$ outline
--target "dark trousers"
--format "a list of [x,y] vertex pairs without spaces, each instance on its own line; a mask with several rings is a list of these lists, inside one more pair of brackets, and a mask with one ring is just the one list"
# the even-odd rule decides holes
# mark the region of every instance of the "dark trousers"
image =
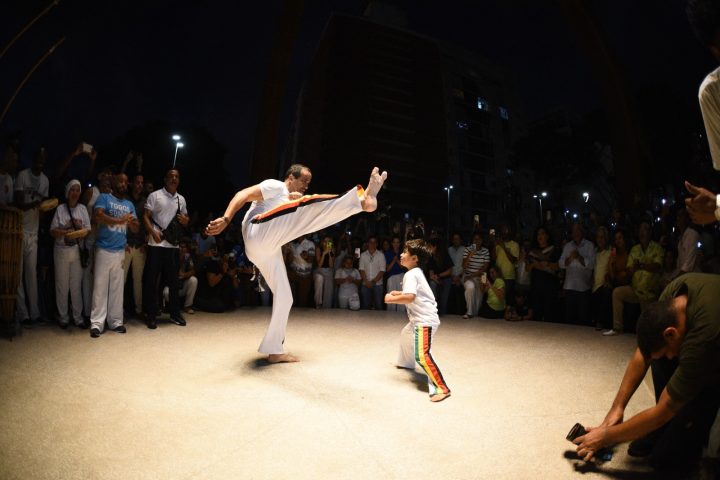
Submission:
[[515,305],[515,301],[516,279],[505,279],[505,299],[506,305],[511,306]]
[[169,289],[169,311],[171,315],[179,315],[180,309],[178,276],[179,272],[179,248],[148,247],[145,267],[143,274],[143,309],[146,314],[152,316],[157,314],[159,293],[166,284]]
[[591,304],[592,316],[596,327],[607,328],[607,329],[612,328],[613,323],[612,318],[612,288],[604,286],[602,286],[592,293],[591,300]]
[[565,323],[570,323],[583,325],[590,322],[589,314],[590,296],[590,291],[585,291],[565,290]]
[[447,314],[448,302],[452,285],[452,278],[441,278],[439,284],[431,280],[429,283],[438,305],[438,314],[443,315]]
[[[720,406],[720,391],[708,387],[695,398],[690,401],[665,425],[660,429],[661,433],[654,447],[650,457],[650,464],[657,469],[679,468],[687,466],[692,467],[700,456],[703,447],[707,442],[710,429]],[[677,359],[670,360],[665,358],[651,362],[652,377],[657,401],[678,365]]]
[[557,277],[548,273],[534,270],[532,273],[531,288],[530,292],[531,298],[530,304],[533,309],[535,320],[543,321],[557,321],[558,285]]
[[293,305],[297,307],[306,308],[310,306],[310,300],[313,288],[312,276],[309,272],[307,275],[301,275],[290,269],[288,271],[288,277],[293,295]]
[[362,284],[360,288],[361,304],[361,309],[371,309],[372,305],[377,310],[382,310],[384,305],[383,300],[383,285],[374,285],[373,288],[369,288]]

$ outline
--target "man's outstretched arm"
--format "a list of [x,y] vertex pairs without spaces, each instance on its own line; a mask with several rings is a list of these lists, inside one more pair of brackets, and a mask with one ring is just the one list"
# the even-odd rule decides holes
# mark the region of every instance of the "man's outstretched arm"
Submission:
[[262,193],[259,185],[255,185],[238,191],[229,203],[223,216],[211,221],[206,229],[207,233],[210,235],[216,235],[222,232],[227,227],[234,216],[247,202],[258,201],[263,199]]

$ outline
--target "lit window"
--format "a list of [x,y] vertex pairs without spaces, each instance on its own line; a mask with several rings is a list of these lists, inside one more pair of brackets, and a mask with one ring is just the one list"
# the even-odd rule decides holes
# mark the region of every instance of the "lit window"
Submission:
[[483,110],[488,111],[489,109],[489,103],[484,99],[480,97],[477,97],[477,107],[479,110]]
[[499,107],[499,109],[500,117],[505,120],[509,120],[509,114],[508,110],[504,107]]

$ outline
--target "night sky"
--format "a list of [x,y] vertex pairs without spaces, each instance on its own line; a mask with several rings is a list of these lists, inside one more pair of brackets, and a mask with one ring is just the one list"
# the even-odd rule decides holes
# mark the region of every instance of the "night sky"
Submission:
[[[33,75],[16,100],[0,128],[2,138],[19,131],[24,147],[22,162],[28,164],[31,151],[41,144],[50,148],[50,167],[82,139],[97,146],[102,158],[102,147],[131,128],[152,121],[166,121],[181,132],[184,126],[204,125],[228,150],[224,163],[238,188],[248,179],[248,162],[252,154],[259,98],[266,75],[270,46],[282,3],[276,0],[249,3],[213,0],[156,0],[150,1],[64,0],[34,25],[0,61],[0,97],[3,107],[28,70],[56,40],[65,35],[67,40]],[[551,2],[499,1],[417,1],[408,13],[410,29],[478,53],[511,72],[515,80],[522,110],[514,117],[532,121],[559,107],[578,114],[604,107],[601,92],[562,12]],[[687,105],[692,115],[684,119],[668,118],[702,127],[696,96],[699,84],[715,63],[693,36],[684,14],[685,1],[597,1],[590,2],[633,91],[652,90]],[[362,15],[366,2],[358,0],[308,0],[293,56],[284,103],[278,143],[281,152],[286,141],[297,97],[325,24],[332,13]],[[50,3],[45,0],[10,0],[0,5],[0,44],[4,45],[32,18]],[[175,147],[168,137],[168,159]]]

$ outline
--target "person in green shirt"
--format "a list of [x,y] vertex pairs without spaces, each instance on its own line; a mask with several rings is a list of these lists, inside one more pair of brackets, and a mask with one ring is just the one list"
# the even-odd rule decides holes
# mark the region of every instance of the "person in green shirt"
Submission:
[[478,316],[486,318],[504,318],[506,303],[505,299],[506,295],[506,285],[497,266],[491,264],[487,271],[487,275],[481,278],[480,288],[485,298]]
[[[494,262],[497,266],[505,283],[506,302],[509,306],[514,304],[514,300],[516,276],[516,267],[520,253],[519,245],[513,238],[513,232],[507,224],[503,224],[500,228],[500,238],[490,242],[495,244],[491,252]],[[491,236],[493,232],[491,229]]]
[[[650,464],[657,469],[680,468],[696,462],[704,445],[708,444],[708,455],[715,463],[720,453],[717,431],[710,435],[720,404],[720,288],[720,275],[689,273],[671,282],[662,293],[658,302],[648,305],[639,318],[637,332],[638,346],[629,362],[613,404],[602,423],[596,427],[588,428],[588,433],[576,439],[578,455],[589,461],[600,448],[632,440],[628,452],[631,456],[649,456]],[[644,378],[649,367],[651,368],[657,404],[623,422],[624,411],[630,399]]]
[[642,309],[658,298],[661,281],[661,273],[664,256],[664,250],[659,244],[651,239],[651,228],[649,223],[641,222],[639,229],[639,243],[632,247],[628,256],[627,265],[628,272],[631,276],[631,284],[617,287],[612,291],[613,328],[602,333],[606,336],[620,335],[623,331],[624,303],[639,303]]

